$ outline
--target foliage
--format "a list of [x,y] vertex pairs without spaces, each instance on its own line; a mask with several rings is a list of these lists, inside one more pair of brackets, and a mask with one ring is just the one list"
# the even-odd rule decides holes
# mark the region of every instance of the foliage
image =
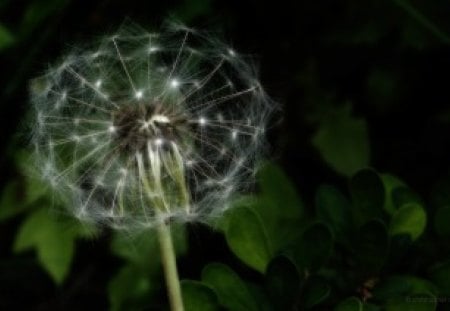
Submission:
[[[292,226],[291,230],[302,233],[288,243],[273,244],[270,252],[265,241],[275,241],[271,237],[271,231],[263,230],[268,209],[259,203],[261,199],[247,200],[247,206],[242,206],[242,200],[236,210],[227,215],[230,219],[224,232],[231,251],[247,265],[261,273],[262,282],[255,286],[269,297],[271,310],[328,310],[334,306],[339,310],[380,310],[384,308],[395,310],[410,310],[423,307],[427,310],[434,310],[439,296],[446,287],[445,266],[435,268],[434,280],[431,274],[421,275],[422,271],[428,271],[430,262],[426,261],[415,267],[401,267],[410,252],[426,253],[421,249],[433,235],[424,233],[427,217],[424,206],[416,201],[416,196],[410,196],[395,204],[393,214],[386,213],[386,206],[393,200],[397,190],[407,188],[402,182],[391,191],[385,191],[392,183],[393,176],[387,179],[372,169],[364,169],[356,173],[349,181],[350,200],[338,189],[330,185],[321,186],[316,192],[315,215],[304,215],[291,223],[285,223],[283,227]],[[234,288],[224,287],[224,283],[201,279],[218,293],[219,297],[223,295],[228,298],[218,301],[228,310],[240,310],[239,301],[258,301],[257,296],[245,299],[239,298],[247,292],[238,276],[222,263],[204,268],[208,271],[215,269],[233,275]],[[279,189],[291,189],[290,181],[285,177],[277,180]],[[395,246],[402,238],[408,241],[407,247],[400,250]],[[417,305],[420,299],[432,301],[426,307]],[[260,182],[271,176],[263,169]],[[240,241],[235,236],[238,231],[244,232]],[[397,270],[403,270],[401,275],[390,275]],[[272,207],[283,211],[284,205]],[[239,288],[240,295],[231,293]],[[277,221],[276,216],[271,215],[271,221]],[[270,164],[266,169],[274,170]],[[246,311],[255,309],[247,306]],[[263,191],[259,196],[267,196]],[[261,304],[256,310],[262,310]],[[304,205],[297,205],[301,210]],[[235,243],[242,243],[236,248]],[[279,198],[280,194],[272,193]],[[278,217],[283,218],[281,211]]]

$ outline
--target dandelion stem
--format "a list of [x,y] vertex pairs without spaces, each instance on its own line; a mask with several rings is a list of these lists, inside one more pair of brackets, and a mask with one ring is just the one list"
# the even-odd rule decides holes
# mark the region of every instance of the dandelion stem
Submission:
[[159,242],[160,246],[161,256],[163,267],[165,275],[166,284],[170,305],[172,311],[182,311],[184,310],[178,273],[176,263],[176,258],[173,244],[171,234],[170,227],[168,224],[162,223],[157,228]]

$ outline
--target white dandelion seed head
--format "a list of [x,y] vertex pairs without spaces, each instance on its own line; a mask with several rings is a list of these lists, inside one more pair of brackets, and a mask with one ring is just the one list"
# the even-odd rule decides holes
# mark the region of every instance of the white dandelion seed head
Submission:
[[206,221],[219,216],[229,207],[231,198],[238,192],[251,188],[257,164],[265,145],[263,132],[267,125],[268,117],[274,106],[261,87],[254,70],[236,51],[207,34],[177,25],[157,34],[147,32],[137,26],[122,27],[114,36],[109,36],[88,48],[71,54],[43,77],[46,87],[31,95],[36,114],[34,141],[41,174],[68,203],[73,214],[87,221],[113,227],[130,229],[151,227],[162,221]]

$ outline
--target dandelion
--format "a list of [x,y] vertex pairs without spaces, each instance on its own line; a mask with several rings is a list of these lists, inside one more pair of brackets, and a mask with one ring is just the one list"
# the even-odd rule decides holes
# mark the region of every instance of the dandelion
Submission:
[[252,184],[256,167],[264,145],[264,133],[268,117],[274,106],[258,82],[254,69],[233,49],[207,34],[178,25],[171,25],[159,33],[149,33],[138,27],[129,25],[121,28],[117,34],[104,38],[98,44],[74,51],[34,83],[32,102],[35,109],[34,143],[41,175],[66,202],[71,212],[84,221],[120,229],[131,230],[160,227],[172,222],[208,221],[218,217],[229,207],[232,196],[249,188]]

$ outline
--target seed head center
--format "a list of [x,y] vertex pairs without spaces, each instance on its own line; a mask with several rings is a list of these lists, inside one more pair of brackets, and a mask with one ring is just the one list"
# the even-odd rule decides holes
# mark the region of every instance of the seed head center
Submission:
[[129,152],[135,152],[144,150],[149,142],[157,144],[162,141],[173,141],[177,139],[179,127],[183,122],[183,118],[177,117],[177,113],[165,111],[160,103],[149,103],[147,104],[140,104],[133,106],[127,105],[122,108],[117,109],[113,115],[113,125],[115,129],[115,136],[121,150],[125,150]]

